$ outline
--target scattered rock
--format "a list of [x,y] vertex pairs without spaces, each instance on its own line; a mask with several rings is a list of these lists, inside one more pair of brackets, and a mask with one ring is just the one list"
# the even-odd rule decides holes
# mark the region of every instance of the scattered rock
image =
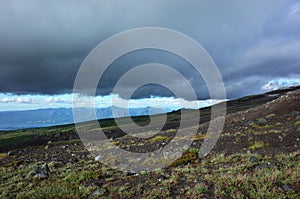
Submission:
[[295,120],[298,121],[300,120],[300,115],[299,115],[295,117]]
[[292,111],[291,115],[292,115],[293,118],[297,118],[295,117],[300,116],[300,112],[298,111]]
[[10,151],[6,154],[9,156],[11,156],[15,154],[11,151]]
[[46,162],[42,167],[43,170],[46,171],[47,174],[50,174],[50,170],[48,164]]
[[49,147],[49,145],[47,145],[43,148],[48,149]]
[[293,191],[293,189],[287,185],[285,183],[283,186],[282,184],[282,189],[287,192],[289,191]]
[[100,156],[96,156],[95,159],[95,161],[102,161],[103,159],[103,157],[99,155]]
[[255,156],[251,156],[249,159],[249,162],[254,163],[260,162],[259,161]]
[[275,167],[275,164],[268,162],[266,163],[264,163],[256,166],[257,169],[273,168]]
[[52,142],[53,141],[48,141],[48,144],[51,144]]
[[27,179],[32,177],[34,178],[43,179],[49,177],[50,173],[50,171],[49,167],[47,163],[43,164],[42,166],[38,166],[33,170],[28,173],[25,178]]
[[94,195],[99,195],[100,194],[100,190],[99,189],[95,190],[92,194],[93,195],[96,196]]
[[49,177],[44,173],[38,173],[33,176],[34,178],[43,179]]
[[267,120],[265,118],[262,118],[258,119],[257,125],[262,126],[266,125],[267,124]]
[[136,174],[134,173],[138,173],[133,170],[127,170],[129,171],[125,171],[124,170],[123,175],[127,176],[131,176]]
[[161,175],[156,179],[160,182],[166,179],[167,178],[163,175]]

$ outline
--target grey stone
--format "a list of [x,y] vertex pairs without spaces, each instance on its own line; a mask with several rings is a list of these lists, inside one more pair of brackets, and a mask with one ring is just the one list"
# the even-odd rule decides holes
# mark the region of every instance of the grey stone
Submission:
[[10,151],[6,154],[9,156],[11,156],[15,154],[11,151]]
[[42,170],[48,174],[50,173],[50,171],[49,167],[47,163],[46,163],[42,166]]
[[261,164],[256,167],[257,169],[261,169],[270,168],[268,169],[273,168],[275,167],[275,164],[268,162],[266,163]]
[[247,124],[249,126],[251,126],[255,123],[252,121],[248,121]]
[[298,121],[300,120],[300,115],[299,115],[295,117],[295,120]]
[[138,173],[133,170],[129,170],[127,171],[123,171],[123,175],[127,176],[131,176],[135,174],[136,173]]
[[28,173],[25,178],[27,179],[33,177],[33,178],[37,178],[41,179],[46,178],[49,176],[50,172],[50,170],[47,163],[43,164],[42,166],[38,166],[33,170]]
[[267,120],[264,118],[259,118],[257,123],[259,126],[263,126],[267,124]]
[[160,175],[157,180],[160,182],[166,179],[167,178],[163,175]]
[[285,183],[283,186],[282,184],[282,189],[287,192],[288,191],[293,191],[293,189],[287,185]]
[[96,156],[95,159],[95,161],[102,161],[103,159],[103,157],[99,155],[100,156]]
[[260,162],[259,161],[255,156],[251,156],[249,159],[249,162],[254,163]]
[[46,175],[46,174],[42,172],[43,173],[38,173],[32,177],[36,178],[43,179],[48,177],[48,175]]
[[41,166],[37,166],[35,170],[36,173],[42,173],[43,172],[43,168]]
[[47,145],[43,148],[48,149],[49,147],[49,145]]
[[93,195],[99,195],[100,194],[100,190],[99,189],[95,190],[92,194]]
[[292,111],[291,115],[292,115],[293,118],[295,118],[300,115],[300,112],[298,111]]

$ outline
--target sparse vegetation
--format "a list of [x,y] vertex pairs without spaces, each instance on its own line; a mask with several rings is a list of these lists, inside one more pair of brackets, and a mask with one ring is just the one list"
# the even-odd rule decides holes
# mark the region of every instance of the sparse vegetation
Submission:
[[275,127],[271,125],[267,125],[259,126],[255,124],[254,125],[253,123],[252,128],[257,129],[263,129],[261,130],[271,129]]
[[177,131],[177,129],[170,129],[166,130],[166,133],[176,133]]
[[196,155],[198,155],[199,151],[199,149],[197,148],[190,148],[189,147],[188,152],[192,153]]
[[186,164],[195,162],[197,159],[197,155],[193,153],[189,152],[184,153],[180,158],[179,158],[169,165],[172,167],[176,167],[177,166]]
[[[197,135],[193,137],[193,142],[188,150],[182,156],[166,167],[151,172],[143,171],[138,174],[122,172],[111,168],[97,161],[86,150],[76,135],[74,126],[70,125],[57,127],[23,130],[7,132],[0,132],[0,185],[0,198],[163,198],[280,198],[299,198],[300,188],[300,166],[298,138],[299,121],[295,121],[289,112],[276,115],[262,105],[251,110],[251,119],[247,118],[247,112],[241,112],[228,116],[222,134],[212,152],[205,157],[198,157],[200,147],[207,135],[203,133],[208,129],[205,125],[200,125]],[[155,151],[173,139],[178,127],[176,122],[180,117],[180,111],[168,115],[169,120],[163,130],[158,134],[150,138],[141,138],[126,136],[118,129],[113,120],[100,121],[114,145],[119,145],[126,150],[133,150],[138,153]],[[43,177],[37,177],[29,175],[33,170],[47,162],[50,169],[50,175]],[[241,101],[237,106],[229,106],[229,112],[236,112],[264,102],[259,101],[247,106],[246,101]],[[210,117],[210,108],[200,110],[203,122]],[[267,124],[262,126],[252,125],[260,117],[268,118]],[[146,124],[147,117],[134,119],[137,123]],[[176,138],[180,141],[187,138],[182,136]],[[140,133],[152,132],[151,128]],[[253,97],[248,97],[243,100],[253,100]],[[133,163],[134,159],[127,159],[129,163]],[[293,104],[282,102],[288,107]],[[119,164],[112,156],[111,161]],[[12,143],[14,147],[7,149]],[[280,110],[282,111],[293,109],[292,108]],[[91,127],[87,122],[86,127]],[[298,110],[297,106],[292,110]],[[184,129],[186,133],[190,129]],[[185,113],[187,118],[189,113]],[[49,148],[45,149],[46,144]]]
[[203,134],[199,134],[193,137],[194,142],[195,141],[198,140],[202,140],[209,137],[208,135]]
[[253,150],[268,146],[270,146],[263,141],[255,141],[255,142],[250,144],[248,148]]
[[1,160],[7,157],[8,155],[5,153],[0,153],[0,160]]
[[[25,178],[28,172],[34,167],[34,163],[19,168],[9,167],[2,167],[0,171],[1,179],[0,198],[9,198],[13,196],[17,198],[33,198],[47,196],[53,198],[65,198],[108,197],[108,193],[111,197],[134,197],[138,195],[142,197],[157,198],[171,196],[173,187],[182,183],[186,186],[179,186],[177,192],[177,196],[202,197],[210,193],[209,186],[213,185],[214,189],[213,196],[220,198],[242,198],[246,196],[250,198],[282,198],[286,197],[291,198],[298,198],[297,194],[294,190],[286,191],[282,188],[282,184],[292,185],[299,183],[300,175],[299,169],[300,162],[295,153],[288,155],[279,155],[274,157],[268,156],[263,157],[253,154],[237,154],[239,153],[228,156],[222,154],[211,157],[207,157],[204,162],[200,163],[196,162],[186,165],[178,164],[176,168],[172,169],[171,175],[165,175],[170,169],[163,169],[158,172],[152,172],[144,173],[139,176],[127,176],[98,163],[90,160],[83,163],[77,163],[71,167],[64,166],[59,168],[50,167],[53,174],[47,179],[42,180]],[[270,161],[276,161],[278,166],[274,167],[259,168],[257,163],[248,162],[251,155],[261,159],[260,165]],[[100,179],[105,179],[100,187],[92,182],[102,181]],[[156,181],[164,176],[161,182]],[[108,175],[113,178],[105,178]],[[143,181],[148,181],[146,185]]]
[[160,135],[156,136],[150,139],[150,142],[164,141],[170,139],[168,137]]

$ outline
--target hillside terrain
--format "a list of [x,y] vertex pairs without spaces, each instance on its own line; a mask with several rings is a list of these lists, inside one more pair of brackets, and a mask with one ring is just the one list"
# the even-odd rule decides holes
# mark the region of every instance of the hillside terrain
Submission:
[[[300,86],[298,86],[246,97],[227,102],[227,114],[225,124],[218,142],[210,153],[205,158],[198,158],[198,153],[207,131],[211,107],[200,109],[201,119],[199,123],[198,134],[193,138],[193,142],[188,150],[178,159],[165,168],[149,172],[122,172],[106,166],[92,156],[85,148],[76,132],[74,125],[69,125],[0,132],[0,184],[0,198],[128,198],[289,198],[300,198]],[[167,115],[167,121],[161,132],[147,139],[140,139],[129,136],[120,130],[112,119],[100,120],[99,123],[107,136],[117,146],[129,151],[140,152],[154,151],[164,146],[174,138],[178,128],[182,111],[175,111]],[[149,117],[132,117],[136,123],[142,126],[149,124]],[[189,110],[185,116],[193,117],[193,112],[199,110]]]

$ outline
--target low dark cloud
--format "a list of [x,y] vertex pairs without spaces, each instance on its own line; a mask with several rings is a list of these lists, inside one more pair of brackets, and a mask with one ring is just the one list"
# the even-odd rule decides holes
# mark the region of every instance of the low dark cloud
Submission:
[[[71,93],[76,75],[81,63],[90,51],[103,40],[116,33],[137,27],[154,26],[170,28],[180,31],[190,36],[202,44],[214,60],[219,68],[224,80],[228,97],[232,98],[262,91],[262,86],[275,78],[282,77],[289,77],[293,74],[300,74],[300,60],[299,56],[300,48],[300,3],[295,0],[242,1],[232,0],[224,2],[216,1],[193,1],[185,2],[177,0],[160,1],[156,0],[152,1],[131,0],[126,2],[120,1],[32,1],[13,0],[0,2],[0,92],[22,94],[27,93],[52,94]],[[162,53],[145,51],[123,57],[116,61],[106,73],[99,85],[98,95],[109,94],[117,80],[127,70],[137,65],[152,62],[161,63],[172,66],[185,76],[191,83],[197,92],[199,99],[204,99],[209,97],[206,86],[201,78],[195,72],[189,64],[179,58]],[[151,85],[140,89],[134,97],[144,97],[154,94],[165,96],[172,95],[167,89]],[[162,78],[179,85],[181,84],[165,74],[161,74]]]

